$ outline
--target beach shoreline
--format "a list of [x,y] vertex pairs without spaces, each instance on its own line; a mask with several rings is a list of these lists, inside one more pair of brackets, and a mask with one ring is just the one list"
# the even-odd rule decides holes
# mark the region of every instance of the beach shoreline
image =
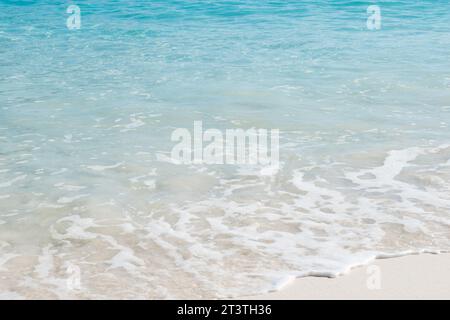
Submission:
[[388,300],[403,299],[413,300],[418,299],[432,299],[445,300],[450,299],[450,253],[433,254],[425,253],[397,257],[376,259],[367,265],[353,268],[347,273],[334,278],[318,277],[304,277],[295,279],[278,291],[249,297],[242,297],[242,299],[259,300],[313,300],[317,299],[334,300],[353,300],[384,299]]

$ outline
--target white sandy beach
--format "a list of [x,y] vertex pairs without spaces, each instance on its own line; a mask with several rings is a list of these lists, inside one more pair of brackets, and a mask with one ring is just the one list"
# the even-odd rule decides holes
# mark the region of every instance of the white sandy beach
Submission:
[[[259,296],[251,297],[251,299],[284,299],[288,300],[299,299],[424,299],[450,299],[450,253],[436,255],[430,254],[413,255],[386,259],[377,259],[371,264],[353,269],[347,274],[334,278],[307,277],[296,279],[279,291]],[[379,281],[375,278],[377,271],[380,276]]]

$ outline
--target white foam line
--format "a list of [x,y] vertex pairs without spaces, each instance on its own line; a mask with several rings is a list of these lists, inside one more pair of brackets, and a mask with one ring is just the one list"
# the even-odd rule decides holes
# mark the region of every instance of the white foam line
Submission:
[[62,197],[57,200],[57,203],[62,204],[66,204],[71,203],[79,199],[89,196],[88,194],[80,194],[82,195],[78,195],[71,197]]
[[242,298],[269,293],[277,292],[280,291],[293,282],[298,279],[309,277],[328,278],[335,278],[346,275],[350,272],[356,268],[367,266],[372,263],[376,260],[395,258],[414,255],[425,254],[441,254],[450,253],[450,250],[432,250],[424,249],[415,251],[411,250],[393,254],[384,253],[380,253],[373,256],[359,263],[355,263],[347,266],[342,271],[331,273],[333,272],[321,272],[311,271],[303,273],[299,275],[291,274],[284,275],[274,282],[272,287],[267,290],[250,294],[247,294],[243,296],[235,296],[230,298],[238,297]]
[[85,166],[88,169],[95,171],[102,171],[110,169],[114,169],[120,167],[124,163],[122,162],[116,164],[108,166],[95,165]]

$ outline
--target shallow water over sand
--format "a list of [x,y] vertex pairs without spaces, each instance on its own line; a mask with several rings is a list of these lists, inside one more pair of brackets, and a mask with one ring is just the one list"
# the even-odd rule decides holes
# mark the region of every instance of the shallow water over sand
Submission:
[[[449,4],[444,1],[423,1],[421,5],[394,1],[382,3],[383,29],[374,32],[366,29],[366,5],[355,3],[318,1],[244,1],[235,3],[222,1],[154,1],[150,4],[138,1],[121,1],[113,5],[101,0],[82,5],[82,29],[73,32],[65,29],[66,2],[1,2],[0,7],[0,209],[0,298],[210,298],[257,294],[278,286],[286,277],[311,274],[331,276],[377,256],[450,250],[450,122]],[[280,130],[280,170],[241,165],[177,165],[167,160],[174,143],[169,139],[174,128],[190,128],[200,119],[207,128],[275,128]]]

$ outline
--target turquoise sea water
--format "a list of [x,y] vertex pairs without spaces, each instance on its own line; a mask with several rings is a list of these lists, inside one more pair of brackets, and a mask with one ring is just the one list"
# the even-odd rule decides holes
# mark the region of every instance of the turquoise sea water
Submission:
[[[274,289],[289,276],[334,275],[379,256],[450,249],[450,5],[448,1],[268,1],[264,0],[212,1],[0,1],[0,297],[139,298],[185,298],[241,296]],[[281,130],[280,169],[268,175],[253,166],[176,165],[166,160],[174,144],[169,138],[175,128],[190,128],[200,119],[207,128],[272,128]],[[66,26],[67,8],[72,3],[81,8],[81,29],[71,31]],[[367,30],[367,6],[376,4],[381,8],[381,30]],[[76,290],[67,285],[75,271],[81,281]]]

